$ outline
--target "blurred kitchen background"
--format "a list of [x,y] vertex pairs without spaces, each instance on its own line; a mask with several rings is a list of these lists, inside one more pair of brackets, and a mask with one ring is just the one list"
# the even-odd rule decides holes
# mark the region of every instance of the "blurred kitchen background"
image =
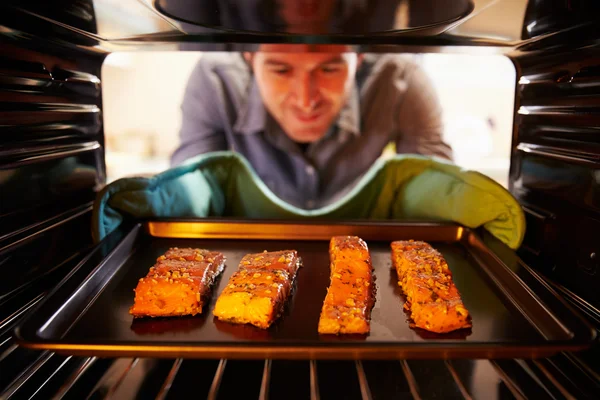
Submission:
[[[200,52],[124,52],[111,54],[104,63],[102,73],[107,172],[109,182],[125,176],[155,174],[168,168],[170,155],[179,143],[178,134],[181,122],[180,107],[188,77],[202,55]],[[453,146],[456,163],[464,168],[479,171],[507,186],[512,132],[515,82],[515,68],[506,57],[494,55],[426,54],[414,56],[430,76],[438,92],[444,111],[446,140]]]

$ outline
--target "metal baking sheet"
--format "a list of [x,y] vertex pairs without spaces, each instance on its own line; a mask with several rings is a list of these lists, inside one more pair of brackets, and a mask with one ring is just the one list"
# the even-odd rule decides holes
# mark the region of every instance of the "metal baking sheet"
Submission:
[[[596,332],[515,256],[514,252],[489,235],[452,224],[364,222],[348,223],[328,223],[209,221],[154,221],[136,225],[122,238],[105,240],[103,252],[99,251],[61,283],[17,329],[16,334],[23,346],[79,355],[226,358],[346,359],[351,358],[391,359],[404,358],[468,358],[540,357],[566,350],[578,350],[589,347]],[[444,255],[452,271],[455,282],[472,317],[473,328],[445,334],[436,334],[410,327],[395,272],[391,267],[390,241],[407,239],[426,240]],[[144,276],[157,258],[171,247],[194,247],[223,252],[227,258],[226,267],[213,292],[212,300],[201,315],[192,317],[135,319],[128,313],[138,279]],[[304,262],[298,273],[295,290],[281,318],[268,330],[218,321],[211,312],[217,299],[244,254],[295,248]],[[357,235],[367,241],[375,270],[377,293],[369,335],[333,336],[318,335],[317,328],[321,308],[329,281],[328,240],[335,235]]]

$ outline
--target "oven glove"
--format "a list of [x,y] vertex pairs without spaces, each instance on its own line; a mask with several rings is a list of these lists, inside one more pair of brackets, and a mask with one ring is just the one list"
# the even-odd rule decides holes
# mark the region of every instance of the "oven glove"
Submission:
[[378,160],[348,193],[333,204],[315,210],[303,210],[280,199],[266,187],[243,156],[226,151],[200,155],[183,164],[149,178],[123,178],[108,185],[99,193],[95,202],[92,225],[94,239],[97,243],[121,224],[124,219],[230,217],[257,219],[348,219],[451,221],[470,228],[482,226],[512,249],[518,248],[522,242],[525,230],[524,212],[514,197],[498,183],[477,172],[463,170],[458,166],[420,156],[398,155],[391,158]]

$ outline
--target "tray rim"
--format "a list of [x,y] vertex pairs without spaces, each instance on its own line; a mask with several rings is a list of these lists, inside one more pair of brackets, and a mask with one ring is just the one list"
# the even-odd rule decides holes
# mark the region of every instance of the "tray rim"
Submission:
[[[371,342],[366,346],[353,342],[336,342],[336,346],[328,346],[327,342],[311,344],[279,342],[268,344],[250,342],[207,345],[192,345],[187,342],[144,342],[132,341],[125,344],[116,344],[105,341],[93,344],[70,340],[66,343],[61,339],[50,339],[39,336],[39,331],[48,323],[48,319],[37,324],[32,322],[32,316],[49,302],[78,269],[88,261],[89,255],[24,317],[14,330],[18,344],[27,348],[48,350],[70,355],[132,356],[203,358],[220,358],[323,359],[351,359],[440,358],[480,358],[483,353],[488,358],[509,358],[522,357],[525,348],[532,358],[552,355],[562,351],[579,351],[589,348],[597,336],[597,332],[590,323],[562,298],[533,270],[516,255],[518,261],[536,281],[540,283],[548,293],[557,299],[590,334],[586,339],[577,341],[571,339],[549,341],[544,344],[523,342],[519,343],[469,342],[456,347],[456,341],[438,342],[413,342],[407,347],[405,343]],[[476,238],[490,254],[499,260],[506,270],[538,299],[536,294],[493,252],[485,244],[473,229],[449,222],[349,220],[320,221],[278,220],[245,220],[220,218],[199,220],[189,219],[154,219],[135,223],[116,243],[111,250],[84,280],[78,283],[69,298],[86,283],[90,276],[106,262],[128,238],[142,234],[163,238],[260,240],[275,240],[273,231],[263,229],[262,233],[257,231],[256,227],[276,228],[282,224],[290,226],[345,227],[376,228],[382,226],[438,228],[456,229],[456,242],[460,241],[469,235]],[[196,236],[172,236],[156,235],[165,224],[176,224],[180,226],[203,225],[210,228],[236,224],[251,228],[245,237],[236,236],[229,232],[222,232],[220,237],[209,236],[211,229],[201,232],[195,232]],[[278,238],[284,240],[330,240],[325,235],[318,237],[298,233],[297,237]],[[34,333],[22,329],[28,324],[38,325]],[[113,232],[98,245],[103,244],[117,232]],[[76,318],[84,314],[85,309]],[[85,308],[93,303],[94,298]],[[387,241],[378,237],[379,241]],[[432,350],[437,354],[431,355]]]
[[355,345],[346,347],[297,346],[285,347],[260,345],[248,347],[239,346],[232,355],[232,346],[220,346],[200,347],[177,345],[160,346],[156,345],[116,345],[104,344],[90,345],[68,344],[41,341],[22,346],[36,350],[46,350],[65,355],[108,357],[188,358],[207,359],[268,359],[327,360],[353,360],[364,359],[373,360],[408,359],[458,359],[462,358],[473,359],[505,359],[524,358],[524,349],[528,350],[526,358],[545,358],[566,351],[580,351],[590,347],[580,345],[564,346],[559,344],[542,346],[523,345],[485,344],[472,343],[467,347],[454,347],[446,345],[426,344],[419,346],[415,344],[408,349],[397,346],[381,344],[381,349],[372,345],[363,347]]
[[[374,230],[384,226],[422,228],[442,228],[456,230],[456,241],[461,240],[465,234],[474,233],[472,229],[450,222],[397,221],[381,220],[310,220],[306,221],[298,220],[272,220],[258,219],[250,220],[228,219],[206,219],[201,221],[181,219],[154,219],[143,222],[144,230],[153,237],[187,239],[224,239],[247,240],[301,240],[314,241],[329,240],[332,235],[330,231],[332,227],[341,228],[345,227],[364,230],[370,228]],[[300,229],[290,233],[284,238],[280,237],[281,233],[276,230],[283,225],[290,227],[298,227],[311,226],[310,234],[305,234]],[[222,230],[223,225],[230,230]],[[203,229],[193,229],[202,225]],[[246,231],[239,231],[243,227]],[[240,237],[240,233],[246,236]]]

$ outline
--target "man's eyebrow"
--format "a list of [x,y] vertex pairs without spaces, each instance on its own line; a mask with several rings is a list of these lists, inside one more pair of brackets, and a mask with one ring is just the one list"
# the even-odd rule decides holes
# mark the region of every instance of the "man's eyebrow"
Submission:
[[[342,64],[346,63],[342,55],[336,55],[318,64],[321,65]],[[265,65],[270,66],[283,67],[294,68],[291,64],[281,61],[275,59],[271,59],[267,58],[264,62]]]
[[331,58],[320,63],[320,65],[331,64],[344,64],[345,62],[345,61],[341,55],[336,55]]
[[282,66],[291,68],[291,65],[287,63],[280,61],[272,59],[266,59],[264,62],[265,65],[276,66],[280,67]]

